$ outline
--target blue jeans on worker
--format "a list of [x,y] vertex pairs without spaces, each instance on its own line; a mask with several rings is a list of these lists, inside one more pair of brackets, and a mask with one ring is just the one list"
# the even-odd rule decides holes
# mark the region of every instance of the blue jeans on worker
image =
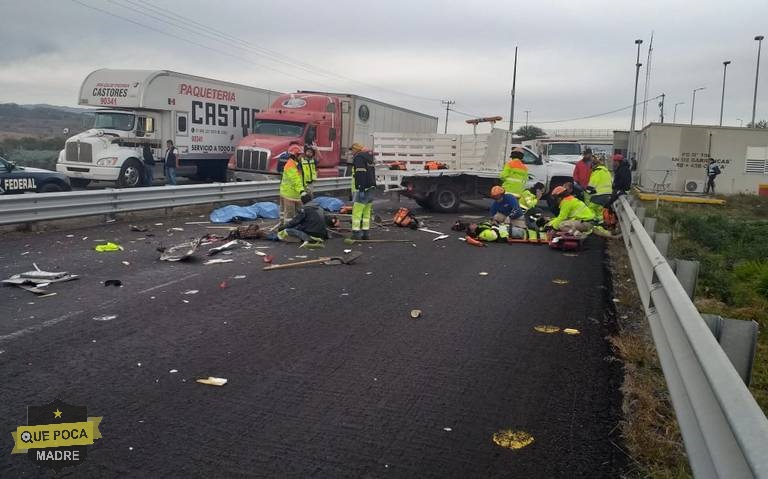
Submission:
[[175,185],[177,184],[176,175],[176,169],[175,167],[171,167],[165,166],[165,172],[166,184],[171,185]]
[[145,179],[144,177],[144,182],[146,186],[152,186],[154,179],[154,165],[146,164],[145,163],[144,169]]

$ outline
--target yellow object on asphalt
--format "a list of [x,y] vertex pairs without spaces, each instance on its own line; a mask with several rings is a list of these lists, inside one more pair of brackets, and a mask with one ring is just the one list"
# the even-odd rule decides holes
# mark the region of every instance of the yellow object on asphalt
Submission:
[[548,325],[538,325],[534,327],[534,329],[539,332],[551,334],[552,333],[556,333],[560,331],[560,328],[556,326]]
[[524,431],[502,430],[493,434],[492,441],[499,446],[514,450],[523,448],[533,443],[535,438],[530,434]]

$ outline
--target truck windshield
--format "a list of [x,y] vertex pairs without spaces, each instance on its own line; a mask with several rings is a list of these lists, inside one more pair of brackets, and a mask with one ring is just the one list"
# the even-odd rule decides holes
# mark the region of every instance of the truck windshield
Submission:
[[577,143],[554,143],[552,144],[548,144],[547,147],[548,155],[581,155],[581,145]]
[[253,133],[273,136],[294,137],[299,137],[303,134],[305,125],[302,123],[298,123],[285,121],[269,120],[258,120],[254,122]]
[[130,131],[134,128],[135,120],[135,116],[132,114],[109,112],[100,112],[95,114],[95,118],[93,128],[98,129],[110,129],[126,131]]

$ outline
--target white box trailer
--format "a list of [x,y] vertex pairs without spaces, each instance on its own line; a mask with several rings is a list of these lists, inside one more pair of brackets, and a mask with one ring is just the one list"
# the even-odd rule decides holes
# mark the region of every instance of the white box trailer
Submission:
[[[377,171],[377,181],[384,186],[384,191],[395,191],[415,200],[422,207],[441,212],[456,212],[462,200],[487,197],[492,186],[500,184],[500,173],[512,147],[512,135],[508,130],[494,129],[490,133],[461,135],[449,134],[414,134],[374,133],[374,149]],[[541,181],[549,190],[571,180],[574,168],[572,164],[544,159],[525,146],[523,162],[528,166],[529,186]],[[445,169],[425,169],[428,162],[437,162],[445,165]]]
[[338,98],[340,102],[342,126],[341,137],[341,149],[346,150],[354,143],[359,143],[369,148],[373,148],[373,134],[379,132],[422,133],[433,134],[437,132],[438,121],[437,117],[415,111],[357,95],[336,93],[308,91],[301,91],[300,93],[322,94]]
[[59,156],[56,170],[67,175],[75,186],[83,186],[92,180],[116,181],[120,186],[130,187],[142,184],[143,175],[142,146],[149,143],[156,158],[162,159],[167,139],[173,141],[180,154],[179,175],[193,175],[218,181],[226,180],[226,165],[236,146],[250,127],[255,114],[266,108],[282,93],[164,70],[139,70],[99,69],[88,75],[81,86],[78,99],[80,105],[96,107],[93,128],[69,138]]

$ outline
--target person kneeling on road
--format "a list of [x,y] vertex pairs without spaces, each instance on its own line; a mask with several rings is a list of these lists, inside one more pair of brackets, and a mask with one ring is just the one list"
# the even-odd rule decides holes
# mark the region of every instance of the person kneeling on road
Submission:
[[616,238],[621,236],[614,236],[607,230],[598,224],[598,220],[595,215],[594,211],[588,207],[585,203],[578,199],[565,188],[561,186],[557,186],[552,192],[552,196],[559,207],[559,215],[547,223],[546,227],[556,230],[569,233],[575,236],[585,235],[594,232],[597,236],[609,238]]
[[518,227],[524,227],[523,212],[516,197],[514,195],[506,193],[503,187],[499,186],[493,186],[490,192],[490,196],[494,201],[491,206],[490,211],[490,215],[493,221],[500,224],[512,224]]
[[327,227],[332,226],[336,226],[338,220],[334,217],[327,217],[321,207],[313,202],[308,195],[304,195],[301,199],[303,204],[299,209],[296,215],[287,223],[278,228],[277,239],[284,241],[295,238],[302,242],[299,248],[321,246],[328,237],[328,232]]

